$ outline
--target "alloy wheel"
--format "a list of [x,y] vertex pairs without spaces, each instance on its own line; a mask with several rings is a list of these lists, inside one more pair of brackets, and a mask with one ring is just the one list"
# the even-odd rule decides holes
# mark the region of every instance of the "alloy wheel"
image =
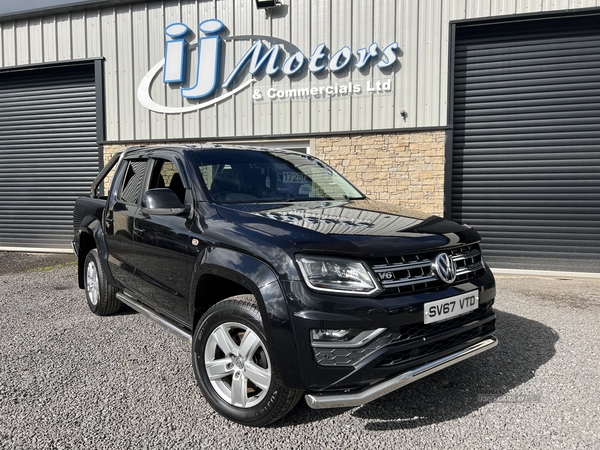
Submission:
[[243,324],[232,322],[227,322],[216,327],[209,336],[204,353],[204,363],[210,383],[221,398],[233,406],[244,408],[250,408],[261,402],[265,397],[271,384],[271,366],[265,345],[257,334],[251,329]]

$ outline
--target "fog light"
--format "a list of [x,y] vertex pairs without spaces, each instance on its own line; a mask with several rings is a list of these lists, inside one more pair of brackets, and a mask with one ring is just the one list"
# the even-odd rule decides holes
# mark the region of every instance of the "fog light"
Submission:
[[[350,340],[358,334],[361,330],[339,329],[312,329],[311,332],[311,337],[313,341],[324,342],[344,342]],[[355,333],[351,333],[354,331]]]
[[380,328],[373,330],[347,329],[312,329],[310,333],[312,347],[317,348],[357,348],[363,346],[381,334],[387,328]]

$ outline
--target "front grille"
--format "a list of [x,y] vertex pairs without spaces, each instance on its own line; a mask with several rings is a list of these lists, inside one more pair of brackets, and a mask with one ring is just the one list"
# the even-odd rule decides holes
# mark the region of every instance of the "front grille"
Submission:
[[[437,250],[428,252],[391,257],[373,259],[367,260],[378,277],[385,290],[384,295],[388,294],[409,293],[417,292],[438,287],[445,287],[449,285],[438,279],[431,271],[432,262],[441,251]],[[472,244],[444,251],[454,260],[457,266],[457,276],[453,284],[471,280],[483,274],[485,270],[480,249],[478,244]]]

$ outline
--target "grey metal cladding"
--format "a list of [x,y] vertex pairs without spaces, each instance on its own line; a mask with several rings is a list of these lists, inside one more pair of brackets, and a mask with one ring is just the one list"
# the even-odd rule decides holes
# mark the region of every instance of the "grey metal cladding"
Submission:
[[[123,6],[113,5],[68,13],[63,10],[37,18],[29,14],[21,20],[3,21],[0,25],[0,68],[33,64],[105,57],[104,73],[106,92],[106,140],[111,142],[128,141],[227,138],[258,136],[288,136],[327,133],[446,126],[449,22],[454,20],[598,6],[598,0],[542,0],[535,2],[508,0],[487,1],[393,0],[355,0],[283,1],[281,12],[269,14],[255,8],[253,0],[173,1],[137,2]],[[307,57],[320,42],[326,44],[330,55],[346,45],[354,51],[374,42],[384,46],[392,42],[398,42],[398,63],[391,72],[383,73],[373,66],[367,71],[353,69],[348,73],[301,76],[296,82],[316,87],[331,86],[337,83],[360,83],[390,77],[392,92],[380,95],[254,103],[251,88],[238,93],[231,99],[202,110],[180,114],[165,114],[150,111],[141,105],[136,96],[138,86],[146,73],[165,56],[165,26],[175,22],[185,22],[197,35],[189,41],[191,47],[197,44],[199,22],[216,17],[228,27],[225,36],[264,35],[283,39],[297,46]],[[250,46],[249,41],[227,41],[223,72],[229,71]],[[181,101],[178,90],[159,82],[154,83],[152,95],[161,104]],[[280,79],[272,80],[264,74],[261,81],[267,86],[283,86]],[[194,65],[195,51],[191,51],[190,64]]]

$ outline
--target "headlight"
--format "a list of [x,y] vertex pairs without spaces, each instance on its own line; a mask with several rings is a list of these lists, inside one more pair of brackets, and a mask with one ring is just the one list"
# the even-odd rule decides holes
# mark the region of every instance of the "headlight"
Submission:
[[314,290],[335,293],[348,293],[362,295],[376,295],[383,291],[379,284],[370,270],[365,264],[358,260],[317,256],[296,255],[296,259],[299,265],[302,275],[309,286]]

